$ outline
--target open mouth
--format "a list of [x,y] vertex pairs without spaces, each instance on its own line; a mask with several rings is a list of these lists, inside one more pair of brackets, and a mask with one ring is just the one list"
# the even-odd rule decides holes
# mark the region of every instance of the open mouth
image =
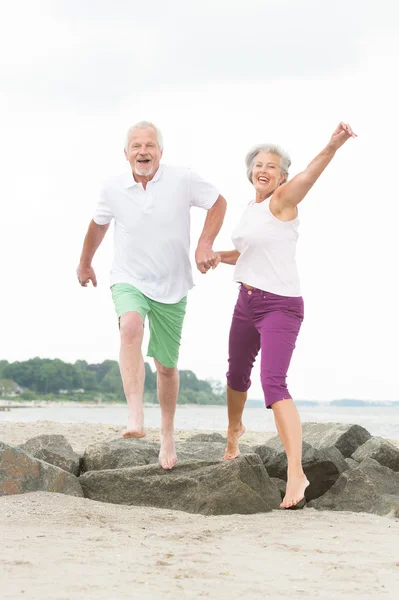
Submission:
[[268,183],[269,181],[270,180],[265,177],[258,177],[258,182],[263,183]]
[[137,159],[137,162],[141,164],[145,165],[150,163],[150,159]]

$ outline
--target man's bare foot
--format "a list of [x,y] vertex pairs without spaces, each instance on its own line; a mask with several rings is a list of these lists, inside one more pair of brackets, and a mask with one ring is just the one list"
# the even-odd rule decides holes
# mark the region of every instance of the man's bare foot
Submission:
[[135,428],[131,428],[127,427],[122,433],[122,437],[125,439],[132,438],[142,438],[146,436],[146,432],[143,430],[145,429],[139,430]]
[[161,444],[159,456],[159,460],[160,464],[163,469],[168,470],[172,469],[176,464],[177,460],[174,440],[173,433],[166,434],[161,433]]
[[122,433],[122,437],[126,439],[131,438],[142,438],[146,436],[146,433],[144,427],[144,416],[141,412],[139,415],[129,415],[128,420],[128,424],[126,428]]
[[245,426],[241,422],[239,430],[228,428],[227,437],[227,445],[224,456],[223,456],[222,460],[230,460],[238,457],[240,454],[238,443],[240,437],[244,434],[246,430]]
[[304,497],[304,493],[306,489],[309,485],[309,482],[304,474],[293,477],[288,477],[285,497],[280,505],[280,508],[291,508],[299,503]]

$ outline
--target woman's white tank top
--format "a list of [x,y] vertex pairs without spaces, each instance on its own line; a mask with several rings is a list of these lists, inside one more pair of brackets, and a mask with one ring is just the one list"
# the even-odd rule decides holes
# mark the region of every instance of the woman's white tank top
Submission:
[[234,274],[234,280],[277,295],[296,297],[301,296],[299,279],[296,262],[296,244],[298,237],[299,218],[286,222],[284,222],[275,217],[270,210],[271,198],[259,203],[254,201],[248,206],[232,236],[233,243],[240,256],[236,264]]

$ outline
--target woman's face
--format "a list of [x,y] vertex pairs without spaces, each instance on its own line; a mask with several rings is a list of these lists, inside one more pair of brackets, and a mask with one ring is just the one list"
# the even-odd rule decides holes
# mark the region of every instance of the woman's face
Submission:
[[255,160],[252,175],[253,184],[257,192],[266,196],[273,192],[281,183],[285,179],[285,174],[281,172],[280,165],[280,157],[276,154],[264,152],[259,152]]

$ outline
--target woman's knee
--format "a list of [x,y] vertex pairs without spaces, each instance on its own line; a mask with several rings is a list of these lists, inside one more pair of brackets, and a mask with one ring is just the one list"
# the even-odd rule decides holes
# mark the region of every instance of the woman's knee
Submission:
[[247,392],[251,385],[251,381],[250,377],[248,373],[240,372],[229,371],[227,374],[227,385],[231,390],[239,392]]
[[143,318],[139,313],[135,312],[127,312],[122,315],[120,319],[120,335],[122,343],[131,344],[141,342],[143,337]]

